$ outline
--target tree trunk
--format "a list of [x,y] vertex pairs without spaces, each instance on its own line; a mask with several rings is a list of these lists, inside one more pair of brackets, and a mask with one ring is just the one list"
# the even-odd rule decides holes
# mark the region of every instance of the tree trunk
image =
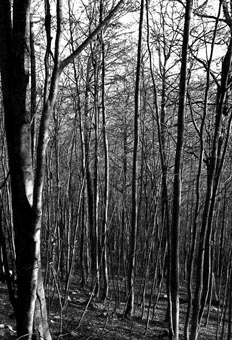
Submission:
[[[222,118],[228,86],[232,53],[232,37],[230,40],[227,51],[222,63],[221,87],[220,85],[217,95],[216,111],[214,127],[214,131],[212,147],[210,151],[210,156],[207,161],[208,170],[207,177],[207,189],[203,212],[199,247],[197,261],[197,282],[193,307],[191,334],[190,340],[195,340],[197,339],[204,309],[207,298],[211,272],[210,263],[210,246],[212,230],[212,222],[213,212],[218,184],[219,179],[225,155],[225,153],[228,141],[228,136],[224,143],[224,149],[222,153],[221,146],[222,140],[220,135],[222,128]],[[228,123],[229,128],[226,134],[228,134],[231,122],[231,118]]]
[[[109,283],[108,271],[107,254],[107,244],[108,222],[108,218],[109,196],[109,151],[107,131],[106,124],[106,118],[105,95],[105,46],[103,33],[102,32],[100,37],[101,41],[101,51],[102,63],[101,67],[102,74],[101,78],[102,78],[101,102],[102,110],[102,121],[104,152],[104,167],[105,165],[104,174],[104,180],[105,184],[104,191],[104,206],[102,228],[102,247],[101,251],[102,261],[103,283],[104,281],[103,288],[102,297],[103,301],[108,297]],[[101,0],[100,5],[100,22],[102,22],[102,18],[104,10],[103,5],[103,1]]]
[[191,0],[187,0],[186,7],[184,29],[181,63],[180,77],[179,96],[178,118],[177,137],[174,171],[173,198],[172,214],[171,235],[170,263],[171,267],[170,278],[171,311],[173,324],[173,330],[174,334],[170,334],[170,338],[177,340],[179,339],[179,234],[180,216],[181,194],[181,187],[182,181],[181,177],[183,144],[184,133],[185,111],[186,88],[187,60],[187,56],[192,9],[193,1]]
[[[111,19],[126,0],[120,0],[107,16],[73,53],[62,61],[59,60],[59,48],[62,29],[62,0],[56,0],[56,19],[57,23],[52,66],[48,64],[49,57],[46,58],[45,69],[46,76],[44,91],[44,100],[37,146],[35,175],[33,171],[33,162],[31,136],[31,116],[27,104],[30,72],[30,0],[1,0],[0,5],[0,64],[6,135],[8,150],[8,157],[11,180],[13,222],[15,235],[17,290],[17,299],[14,306],[17,326],[17,335],[29,340],[33,338],[46,340],[50,340],[51,336],[48,328],[46,308],[41,271],[40,246],[40,239],[42,208],[42,196],[48,135],[49,120],[54,108],[57,94],[60,75],[63,70],[89,43]],[[47,46],[51,47],[50,29],[46,30]],[[45,3],[49,8],[49,0]],[[51,76],[48,69],[52,69]]]
[[137,193],[137,170],[138,166],[137,161],[138,154],[139,136],[139,121],[140,107],[139,103],[140,89],[140,75],[141,63],[142,41],[143,15],[144,13],[144,0],[141,0],[140,10],[139,33],[138,43],[137,60],[136,78],[135,91],[135,96],[134,127],[134,136],[133,159],[132,182],[132,201],[131,224],[130,246],[129,253],[129,257],[128,264],[129,262],[128,275],[128,298],[126,310],[124,315],[131,317],[134,307],[134,295],[135,273],[136,258],[137,236],[138,210]]
[[[37,213],[32,206],[33,184],[33,178],[30,131],[30,115],[27,110],[27,91],[29,76],[30,26],[30,4],[27,0],[22,3],[18,1],[14,1],[13,14],[13,26],[12,28],[10,3],[2,0],[0,9],[1,51],[0,55],[3,98],[5,117],[5,123],[9,160],[9,166],[11,178],[13,218],[15,236],[16,260],[17,288],[17,299],[14,306],[15,310],[17,326],[17,335],[20,336],[27,334],[27,338],[31,340],[34,329],[34,323],[35,303],[37,296],[38,283],[37,278],[41,263],[40,260],[40,219],[37,218]],[[51,339],[48,329],[46,333],[42,332],[45,340]],[[40,284],[40,293],[44,293],[42,283]],[[41,307],[46,311],[46,304]],[[38,326],[44,328],[40,322]]]

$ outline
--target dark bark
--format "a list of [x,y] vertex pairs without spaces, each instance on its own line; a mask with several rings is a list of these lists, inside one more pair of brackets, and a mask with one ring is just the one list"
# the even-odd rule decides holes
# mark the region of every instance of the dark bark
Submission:
[[14,306],[15,310],[17,325],[17,332],[18,336],[28,334],[28,339],[32,337],[37,284],[37,273],[40,266],[39,243],[39,231],[35,227],[36,215],[32,206],[33,182],[30,130],[30,115],[27,110],[27,90],[29,78],[29,58],[30,44],[29,40],[30,24],[30,3],[27,1],[22,2],[18,1],[14,1],[13,20],[11,24],[10,9],[10,5],[8,1],[3,1],[0,8],[1,42],[3,47],[1,50],[1,71],[6,133],[8,149],[12,196],[13,219],[15,235],[16,263],[17,279],[17,300]]
[[182,163],[182,158],[184,137],[185,119],[186,84],[187,74],[187,62],[189,38],[190,26],[193,2],[192,0],[187,0],[185,12],[185,17],[183,41],[182,48],[181,63],[180,78],[179,95],[178,118],[176,151],[175,158],[174,173],[173,196],[172,216],[171,233],[171,246],[170,255],[171,253],[170,262],[171,266],[170,279],[171,305],[172,303],[171,309],[173,325],[173,330],[174,334],[170,334],[170,338],[177,340],[179,339],[179,260],[179,244],[180,222],[181,191],[181,185],[182,181],[181,177]]
[[[197,261],[197,282],[194,302],[192,319],[191,340],[196,340],[199,332],[201,320],[208,295],[211,272],[210,253],[210,247],[212,231],[212,220],[218,185],[221,171],[224,160],[228,140],[227,137],[224,145],[224,151],[221,150],[221,142],[220,138],[223,110],[228,88],[228,84],[232,54],[232,41],[230,37],[228,49],[222,64],[221,84],[218,90],[216,106],[213,140],[212,147],[210,151],[210,156],[208,160],[207,187],[206,196],[204,206],[200,236],[200,240]],[[232,120],[229,120],[228,126],[230,126]]]
[[[49,120],[54,108],[58,89],[59,78],[62,71],[83,49],[93,38],[112,18],[124,1],[120,1],[105,20],[82,44],[72,55],[60,63],[59,56],[59,48],[62,29],[62,0],[57,0],[56,10],[57,28],[55,40],[54,56],[51,77],[47,76],[44,92],[44,105],[42,111],[36,156],[36,162],[35,179],[33,178],[31,134],[31,117],[27,101],[27,93],[29,84],[30,64],[30,0],[14,0],[12,8],[9,0],[2,0],[0,4],[0,63],[6,134],[11,182],[13,218],[15,237],[17,284],[17,299],[15,309],[18,336],[22,336],[26,339],[31,339],[34,333],[36,338],[50,340],[51,338],[47,325],[46,308],[41,272],[40,249],[40,239],[42,208],[42,196],[48,135]],[[48,47],[50,46],[50,36],[48,27],[47,31]],[[45,61],[45,67],[48,71],[49,65]],[[13,11],[13,16],[11,21],[11,10]]]

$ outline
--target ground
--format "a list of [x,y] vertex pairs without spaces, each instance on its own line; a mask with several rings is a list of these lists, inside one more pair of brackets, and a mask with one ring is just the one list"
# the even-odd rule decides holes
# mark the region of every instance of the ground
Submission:
[[[164,322],[167,302],[164,294],[161,294],[155,309],[152,307],[150,311],[149,325],[147,325],[147,309],[149,305],[149,298],[147,298],[144,311],[143,318],[141,318],[142,309],[140,304],[136,303],[135,316],[130,320],[123,317],[123,312],[125,308],[125,303],[116,304],[113,292],[110,297],[104,304],[98,299],[92,297],[90,291],[79,287],[78,285],[72,284],[65,304],[61,297],[61,292],[56,285],[49,291],[48,308],[50,325],[52,333],[54,339],[66,340],[70,339],[95,340],[132,340],[151,339],[153,340],[168,339],[167,323]],[[0,283],[0,340],[16,339],[15,330],[15,322],[12,308],[9,302],[6,284]],[[203,327],[201,333],[199,340],[208,340],[215,339],[217,328],[217,309],[212,309],[207,327]],[[182,300],[180,313],[181,329],[181,335],[183,332],[185,311],[187,304]]]

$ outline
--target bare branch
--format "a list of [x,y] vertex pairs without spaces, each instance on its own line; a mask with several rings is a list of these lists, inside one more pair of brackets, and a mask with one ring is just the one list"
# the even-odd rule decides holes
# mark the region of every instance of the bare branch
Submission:
[[93,32],[89,34],[89,35],[71,54],[62,61],[60,62],[59,69],[59,73],[61,73],[65,67],[75,59],[83,50],[92,40],[110,21],[122,6],[125,2],[127,0],[120,0],[118,4],[111,10],[106,18],[97,26]]
[[[196,56],[193,52],[191,48],[190,47],[191,56],[192,54],[193,58],[201,64],[202,64],[206,71],[209,69],[208,63]],[[220,85],[218,81],[218,80],[212,71],[210,69],[210,74],[213,79],[218,87],[220,87]]]
[[[202,14],[195,12],[194,11],[194,15],[198,16],[198,17],[210,19],[217,20],[217,18],[216,16],[206,14]],[[227,23],[228,25],[227,20],[220,18],[218,20],[220,22]]]

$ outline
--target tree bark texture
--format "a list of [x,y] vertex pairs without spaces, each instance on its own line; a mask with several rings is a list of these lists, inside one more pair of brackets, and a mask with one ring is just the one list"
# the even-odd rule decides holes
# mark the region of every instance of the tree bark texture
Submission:
[[139,135],[139,121],[140,107],[139,103],[140,89],[140,78],[141,64],[142,42],[143,17],[144,13],[144,0],[141,0],[140,10],[139,33],[138,41],[137,58],[136,76],[135,93],[135,97],[134,105],[135,103],[134,118],[134,133],[133,156],[132,183],[132,202],[131,223],[130,248],[129,252],[128,285],[128,298],[127,307],[125,313],[126,316],[130,316],[133,312],[134,306],[134,294],[135,274],[136,256],[137,236],[138,214],[137,180],[138,167],[137,160],[138,155]]
[[[33,178],[31,144],[31,132],[30,127],[31,119],[27,103],[27,94],[29,78],[30,56],[30,1],[14,1],[13,14],[13,18],[11,21],[11,10],[9,1],[2,1],[0,6],[1,54],[1,72],[6,134],[7,140],[12,196],[13,218],[15,237],[16,259],[17,287],[17,298],[14,305],[17,324],[17,334],[20,336],[27,334],[27,338],[31,340],[33,332],[38,332],[34,328],[34,312],[42,307],[46,311],[46,305],[35,306],[37,295],[44,295],[42,280],[38,282],[38,273],[40,270],[40,228],[36,214],[33,208]],[[48,340],[51,338],[48,331],[39,330],[41,336]],[[48,330],[46,317],[43,321]]]
[[187,61],[189,38],[190,26],[193,2],[192,0],[187,0],[186,6],[183,41],[182,47],[181,66],[180,75],[179,98],[178,116],[177,139],[175,159],[174,172],[173,197],[172,217],[171,232],[171,247],[170,251],[171,255],[170,257],[171,271],[170,281],[171,303],[171,310],[173,325],[173,330],[174,334],[170,335],[170,338],[177,340],[179,339],[179,240],[180,218],[181,192],[181,185],[182,181],[181,177],[182,165],[182,159],[184,136],[185,110],[186,89],[187,85],[186,83],[187,73]]
[[[17,297],[14,307],[16,316],[17,330],[18,337],[22,336],[26,339],[37,339],[50,340],[51,336],[48,328],[46,307],[41,269],[40,248],[40,238],[42,211],[42,196],[48,135],[49,120],[54,108],[57,95],[60,75],[63,70],[87,45],[111,19],[126,0],[120,0],[104,20],[84,41],[68,58],[60,62],[60,40],[62,32],[62,0],[56,0],[56,27],[55,42],[51,72],[47,72],[50,66],[45,62],[45,69],[47,75],[44,91],[44,101],[40,123],[36,154],[36,163],[35,173],[33,169],[33,159],[31,138],[33,134],[31,130],[31,107],[28,102],[30,67],[33,67],[33,52],[31,55],[30,24],[30,0],[16,0],[12,2],[8,0],[1,0],[0,5],[0,63],[6,135],[8,150],[12,197],[13,219],[15,238],[17,282]],[[46,33],[48,46],[50,46],[50,32],[47,28]],[[50,1],[46,1],[47,9]]]

